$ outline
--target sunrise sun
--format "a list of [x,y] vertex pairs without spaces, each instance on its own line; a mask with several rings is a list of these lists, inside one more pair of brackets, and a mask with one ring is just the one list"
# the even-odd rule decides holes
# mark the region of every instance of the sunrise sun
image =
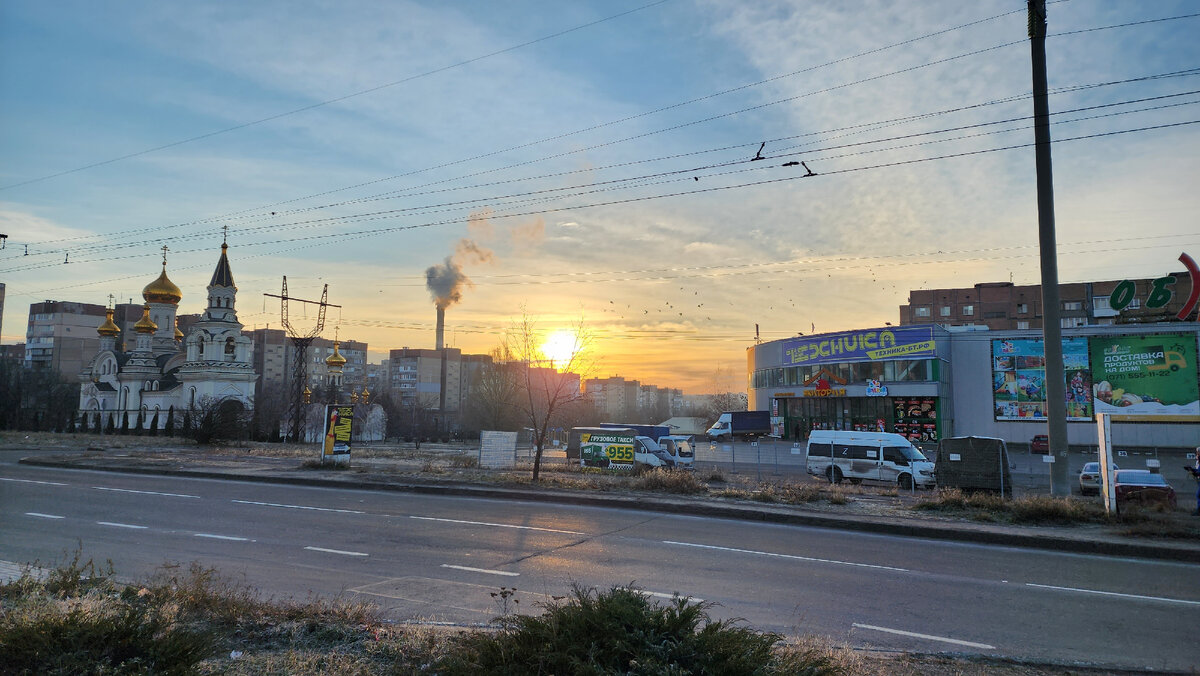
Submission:
[[570,330],[561,329],[549,333],[541,346],[541,351],[546,359],[550,360],[554,368],[562,368],[569,364],[575,354],[581,347],[579,339],[576,333]]

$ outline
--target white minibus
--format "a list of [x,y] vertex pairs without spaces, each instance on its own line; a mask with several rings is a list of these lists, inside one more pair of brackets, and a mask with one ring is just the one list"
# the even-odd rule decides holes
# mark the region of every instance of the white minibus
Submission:
[[807,473],[825,478],[832,483],[840,483],[843,479],[855,484],[865,481],[897,485],[904,489],[935,486],[934,465],[905,437],[892,433],[822,430],[812,431],[807,447]]

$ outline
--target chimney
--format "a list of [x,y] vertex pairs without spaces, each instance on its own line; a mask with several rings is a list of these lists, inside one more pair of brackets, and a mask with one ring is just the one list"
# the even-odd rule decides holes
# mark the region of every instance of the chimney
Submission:
[[440,306],[437,307],[435,349],[440,350],[444,349],[444,308]]

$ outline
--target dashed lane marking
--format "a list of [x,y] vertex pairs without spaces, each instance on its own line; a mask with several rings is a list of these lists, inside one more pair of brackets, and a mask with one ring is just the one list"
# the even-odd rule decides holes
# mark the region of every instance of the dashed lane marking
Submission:
[[199,499],[200,496],[151,491],[114,488],[108,487],[94,486],[91,488],[98,490],[116,492],[162,496]]
[[985,650],[996,650],[995,646],[950,638],[882,627],[878,626],[857,623],[853,623],[853,627],[888,633],[910,637],[947,643],[957,645]]
[[51,519],[64,519],[64,516],[55,515],[33,512],[27,512],[26,515],[35,517]]
[[194,536],[196,537],[221,540],[234,541],[253,541],[248,538],[242,537],[221,535],[202,533],[195,533]]
[[663,541],[664,544],[674,545],[747,554],[820,563],[824,563],[904,572],[909,572],[908,569],[881,565],[827,559],[769,552],[726,547],[693,543],[670,541]]
[[585,533],[577,531],[566,530],[529,526],[487,522],[483,522],[419,516],[409,516],[413,519],[472,525],[489,526],[494,527],[537,531],[576,535],[584,535]]
[[66,483],[43,481],[0,477],[0,481],[5,481],[36,484],[59,486],[65,486],[70,485]]
[[303,549],[313,551],[336,554],[349,556],[366,557],[370,555],[366,553],[349,551],[323,548],[310,546],[307,546]]
[[112,522],[100,521],[96,521],[97,524],[106,526],[123,528],[132,529],[147,529],[147,526],[127,524]]
[[1038,588],[1100,595],[1131,599],[1157,601],[1164,602],[1200,606],[1200,601],[1141,595],[1076,588],[1037,584],[1033,583],[1026,583],[1026,586]]
[[251,501],[233,499],[233,503],[263,506],[316,511],[357,514],[367,514],[363,511],[343,509],[327,508],[298,505]]
[[441,567],[446,568],[465,571],[512,577],[518,576],[521,574],[516,572],[487,569],[447,564],[442,564]]

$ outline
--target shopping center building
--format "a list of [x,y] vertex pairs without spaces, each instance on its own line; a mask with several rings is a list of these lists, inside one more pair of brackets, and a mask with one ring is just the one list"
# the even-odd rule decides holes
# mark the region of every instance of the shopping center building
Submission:
[[[942,437],[972,435],[998,437],[1010,442],[1028,443],[1034,435],[1046,433],[1046,370],[1041,330],[988,330],[984,327],[956,327],[928,324],[877,328],[795,337],[757,344],[747,349],[750,410],[770,410],[774,435],[790,439],[804,439],[814,429],[895,431],[921,443],[934,443]],[[1069,444],[1094,445],[1097,441],[1096,413],[1113,413],[1114,443],[1139,447],[1193,448],[1200,444],[1200,379],[1196,370],[1200,324],[1193,322],[1092,326],[1062,329]]]

